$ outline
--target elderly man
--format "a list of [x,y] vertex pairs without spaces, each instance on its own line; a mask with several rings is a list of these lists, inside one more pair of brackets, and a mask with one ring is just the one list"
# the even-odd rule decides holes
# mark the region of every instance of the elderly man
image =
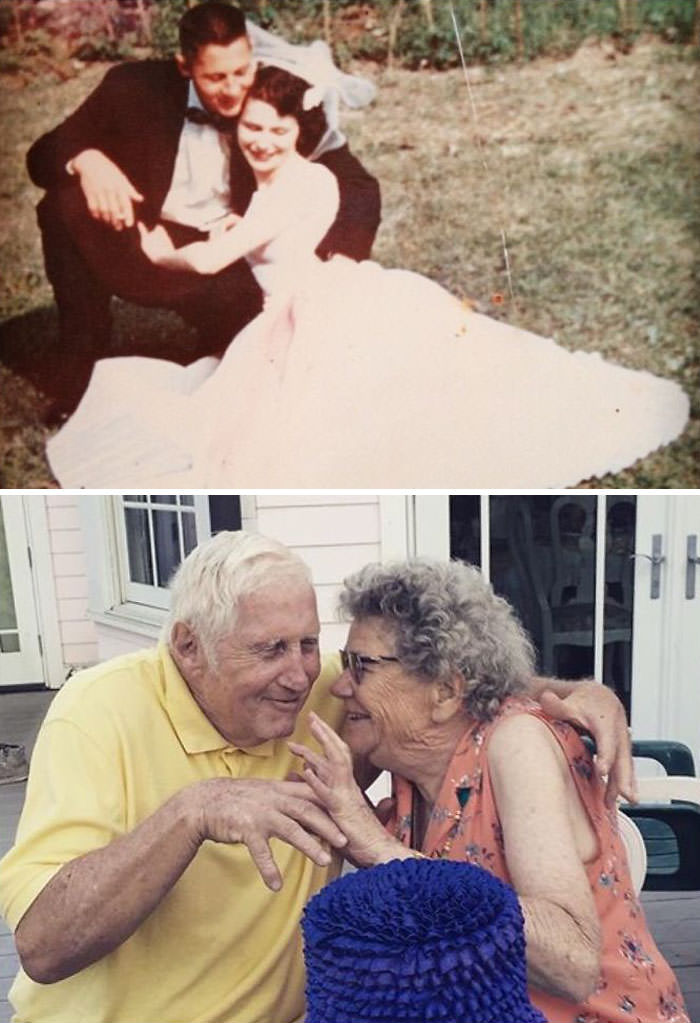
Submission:
[[[13,930],[23,968],[10,991],[19,1021],[73,1023],[78,1014],[91,1023],[124,1023],[187,1020],[238,1023],[292,1023],[303,1010],[303,967],[298,923],[304,903],[335,871],[329,847],[341,850],[346,840],[327,815],[306,798],[306,786],[289,778],[297,765],[286,741],[309,743],[308,711],[315,710],[337,728],[343,712],[328,690],[340,670],[334,659],[321,668],[318,613],[308,570],[298,557],[275,541],[243,532],[220,534],[191,551],[173,580],[171,609],[161,646],[107,662],[72,678],[55,698],[37,740],[16,844],[1,864],[0,904]],[[620,733],[623,770],[629,770],[626,729],[614,721],[619,705],[602,687],[583,687],[573,700],[604,724],[596,730],[599,744]]]
[[353,156],[337,126],[335,107],[339,93],[353,103],[365,102],[373,92],[369,84],[339,73],[320,43],[296,48],[246,22],[241,10],[226,3],[208,2],[189,7],[180,22],[180,51],[175,60],[128,62],[113,68],[73,114],[34,143],[26,158],[31,179],[47,192],[37,207],[46,267],[59,311],[61,362],[57,386],[61,393],[49,416],[57,421],[78,403],[95,359],[108,348],[112,294],[141,305],[173,308],[197,329],[199,340],[192,356],[218,353],[262,307],[261,293],[244,259],[210,277],[156,267],[142,254],[135,220],[164,224],[177,246],[206,237],[211,230],[221,230],[231,213],[244,213],[254,189],[254,178],[235,141],[236,121],[260,58],[281,61],[299,74],[319,77],[327,91],[331,126],[313,155],[338,177],[341,202],[338,217],[318,249],[323,258],[336,251],[355,259],[368,258],[380,218],[379,185]]

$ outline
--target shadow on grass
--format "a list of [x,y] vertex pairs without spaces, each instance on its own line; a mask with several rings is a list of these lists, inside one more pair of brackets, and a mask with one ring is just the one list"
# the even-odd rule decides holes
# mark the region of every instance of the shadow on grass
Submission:
[[[61,351],[58,341],[58,318],[55,305],[38,308],[0,323],[0,487],[11,489],[56,487],[45,457],[45,443],[51,432],[44,424],[43,418],[53,399],[60,397],[59,389],[66,353]],[[139,354],[186,364],[196,357],[193,332],[173,313],[163,310],[144,309],[113,299],[114,322],[111,339],[106,339],[102,358]],[[87,380],[93,358],[80,362],[79,353],[70,353],[76,357],[76,372],[84,371]]]
[[[59,366],[60,354],[57,343],[58,327],[56,310],[52,307],[44,307],[6,321],[0,325],[0,364],[14,376],[18,377],[17,387],[21,388],[22,381],[45,395],[53,395],[52,381],[56,379]],[[8,411],[7,398],[22,396],[3,393],[2,406],[4,422]]]

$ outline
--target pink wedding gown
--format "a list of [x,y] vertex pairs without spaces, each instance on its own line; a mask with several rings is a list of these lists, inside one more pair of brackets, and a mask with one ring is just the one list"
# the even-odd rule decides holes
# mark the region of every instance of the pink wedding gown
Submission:
[[205,358],[187,367],[138,356],[99,361],[80,407],[47,445],[48,460],[60,485],[72,488],[450,488],[557,488],[575,485],[587,477],[618,471],[680,435],[688,419],[689,401],[677,383],[609,363],[597,354],[568,351],[550,340],[469,310],[437,284],[415,273],[337,257],[323,264],[312,253],[336,214],[336,181],[326,168],[300,159],[270,187],[256,193],[246,217],[265,217],[277,226],[269,242],[247,257],[267,297],[265,310],[233,340],[221,361]]

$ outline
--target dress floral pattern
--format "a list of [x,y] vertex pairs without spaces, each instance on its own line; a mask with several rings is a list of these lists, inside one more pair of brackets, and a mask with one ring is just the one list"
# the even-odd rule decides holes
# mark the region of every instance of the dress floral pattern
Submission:
[[[579,796],[588,813],[599,840],[599,854],[585,865],[601,924],[603,944],[600,976],[597,988],[585,1003],[574,1004],[531,987],[530,998],[551,1023],[690,1023],[677,980],[655,944],[633,888],[624,845],[618,832],[616,812],[605,808],[602,786],[587,750],[575,729],[566,723],[550,719],[529,699],[508,699],[495,719],[470,727],[458,745],[436,801],[426,831],[422,852],[430,857],[464,860],[480,865],[503,880],[511,881],[504,854],[503,837],[485,756],[491,734],[503,716],[518,713],[531,713],[547,724],[566,755]],[[410,782],[396,775],[393,780],[396,803],[394,817],[387,823],[387,829],[406,845],[410,845],[414,791]]]

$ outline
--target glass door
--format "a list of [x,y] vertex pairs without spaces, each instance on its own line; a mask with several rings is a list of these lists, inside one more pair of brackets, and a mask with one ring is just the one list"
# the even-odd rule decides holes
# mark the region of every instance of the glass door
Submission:
[[44,682],[43,665],[29,555],[28,538],[21,497],[0,497],[0,686],[23,685]]
[[572,493],[564,495],[495,495],[488,498],[485,508],[480,497],[458,496],[449,499],[450,555],[478,564],[486,571],[496,591],[514,606],[535,644],[540,674],[570,678],[596,677],[615,690],[631,716],[631,674],[633,623],[633,591],[636,509],[636,497],[609,495],[599,499],[594,495]]
[[700,494],[686,492],[667,496],[659,494],[639,496],[638,503],[635,572],[635,630],[632,672],[634,697],[632,709],[632,729],[636,737],[674,739],[690,746],[695,759],[696,773],[700,773]]
[[563,494],[415,496],[407,510],[406,553],[440,558],[459,557],[479,566],[498,592],[513,603],[536,644],[539,671],[572,678],[593,676],[613,688],[623,702],[636,738],[678,740],[690,747],[700,768],[700,499],[699,493],[627,494],[613,491],[599,494],[572,491]]

